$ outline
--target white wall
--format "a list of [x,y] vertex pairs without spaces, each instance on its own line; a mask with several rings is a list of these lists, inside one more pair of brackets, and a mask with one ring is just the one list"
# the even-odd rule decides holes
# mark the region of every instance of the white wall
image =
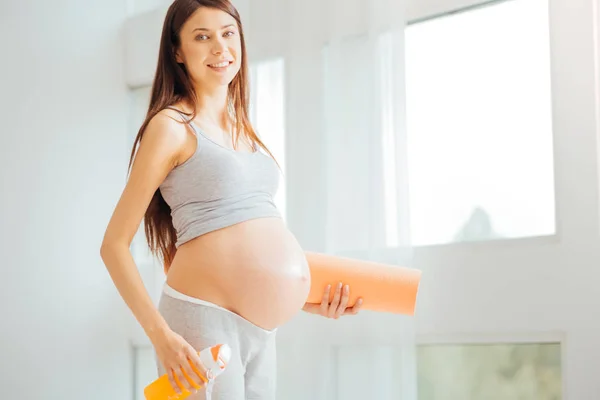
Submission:
[[124,0],[64,1],[56,2],[32,0],[2,2],[0,16],[0,47],[3,53],[0,65],[0,157],[1,161],[0,244],[2,259],[2,289],[0,343],[0,397],[31,400],[110,399],[120,400],[131,399],[131,367],[126,323],[130,318],[100,259],[99,249],[105,227],[125,181],[128,151],[126,147],[128,96],[124,83],[120,32],[127,10]]
[[164,8],[172,2],[168,0],[128,0],[129,10],[128,10],[130,15],[145,13],[153,10],[159,7],[163,7]]
[[596,119],[597,123],[596,128],[596,138],[597,170],[598,182],[597,180],[598,196],[599,200],[597,204],[598,208],[598,226],[600,226],[600,0],[594,0],[593,3],[594,33],[595,63],[595,95],[595,101]]

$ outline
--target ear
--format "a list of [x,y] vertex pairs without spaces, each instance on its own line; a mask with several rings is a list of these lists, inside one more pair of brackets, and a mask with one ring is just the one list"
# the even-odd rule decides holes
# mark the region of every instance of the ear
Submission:
[[181,58],[181,53],[179,49],[177,49],[176,51],[175,49],[175,54],[176,62],[180,64],[184,64],[182,56]]

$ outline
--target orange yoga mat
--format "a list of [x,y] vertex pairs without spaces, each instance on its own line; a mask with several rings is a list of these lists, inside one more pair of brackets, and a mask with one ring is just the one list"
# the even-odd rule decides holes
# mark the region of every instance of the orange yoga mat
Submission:
[[350,292],[348,307],[353,306],[358,298],[363,298],[362,309],[380,312],[384,312],[408,315],[414,315],[417,296],[422,271],[405,267],[355,259],[346,258],[310,252],[305,252],[311,273],[311,287],[307,302],[320,304],[327,284],[333,285],[329,296],[332,301],[336,286],[339,282],[349,285]]

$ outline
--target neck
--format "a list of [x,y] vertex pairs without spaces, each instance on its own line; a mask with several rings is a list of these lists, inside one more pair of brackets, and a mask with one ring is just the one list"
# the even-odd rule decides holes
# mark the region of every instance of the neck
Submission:
[[222,127],[223,129],[227,129],[230,123],[228,116],[227,108],[228,86],[219,86],[210,90],[206,88],[196,88],[197,99],[196,110],[196,115],[201,120]]

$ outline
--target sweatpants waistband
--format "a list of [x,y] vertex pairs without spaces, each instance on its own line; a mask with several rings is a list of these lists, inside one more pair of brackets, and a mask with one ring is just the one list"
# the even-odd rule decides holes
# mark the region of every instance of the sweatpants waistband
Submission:
[[218,305],[208,301],[187,295],[178,291],[170,286],[165,282],[163,286],[163,293],[168,296],[172,298],[194,304],[200,305],[217,309],[230,314],[235,317],[243,319],[243,320],[268,334],[276,332],[277,328],[270,330],[265,329],[256,325],[250,321],[249,321],[240,315],[230,310]]

